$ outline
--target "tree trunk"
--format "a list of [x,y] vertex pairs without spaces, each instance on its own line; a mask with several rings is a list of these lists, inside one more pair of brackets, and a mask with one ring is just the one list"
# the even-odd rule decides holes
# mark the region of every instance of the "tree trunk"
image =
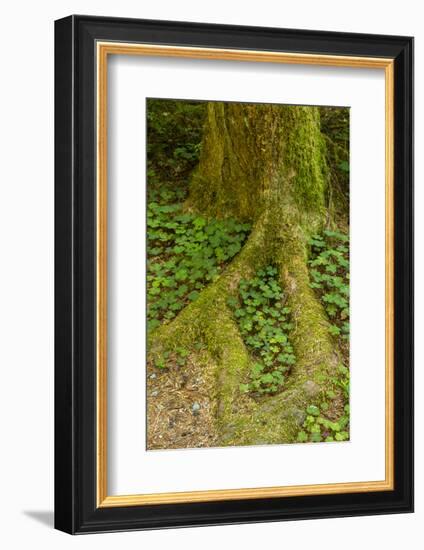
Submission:
[[209,103],[200,163],[192,179],[190,190],[190,202],[196,209],[215,217],[233,216],[242,220],[255,221],[266,210],[276,207],[297,215],[302,214],[302,220],[307,215],[316,221],[323,215],[326,174],[323,151],[324,144],[320,131],[318,109],[312,107],[292,106]]
[[[252,232],[243,249],[217,280],[203,291],[197,300],[185,308],[173,322],[158,329],[152,336],[151,351],[155,355],[178,344],[189,346],[199,341],[204,341],[211,355],[211,365],[216,369],[217,391],[217,413],[222,445],[292,442],[303,423],[305,407],[320,402],[327,377],[332,375],[340,361],[334,342],[329,333],[325,312],[310,287],[307,265],[307,241],[311,234],[321,229],[327,218],[325,199],[327,176],[324,145],[320,130],[319,112],[316,108],[299,106],[253,105],[215,102],[208,105],[200,162],[192,177],[186,206],[207,216],[221,218],[230,216],[253,223]],[[251,360],[226,302],[229,296],[236,293],[239,281],[254,274],[257,269],[271,263],[278,267],[281,284],[287,296],[295,326],[291,337],[297,360],[285,389],[279,395],[257,402],[241,394],[238,387],[251,367]]]

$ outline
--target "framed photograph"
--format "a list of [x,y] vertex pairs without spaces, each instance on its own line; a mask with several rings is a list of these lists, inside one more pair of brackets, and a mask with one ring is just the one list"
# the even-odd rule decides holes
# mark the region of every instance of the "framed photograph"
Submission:
[[126,530],[406,512],[413,511],[413,38],[404,37],[77,16],[70,16],[55,23],[55,526],[71,534]]

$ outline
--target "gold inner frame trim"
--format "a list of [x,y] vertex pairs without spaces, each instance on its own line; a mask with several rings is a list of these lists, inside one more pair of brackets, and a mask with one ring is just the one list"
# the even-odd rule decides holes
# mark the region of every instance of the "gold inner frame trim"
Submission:
[[[97,356],[97,507],[112,507],[230,500],[383,491],[394,490],[394,60],[389,58],[357,57],[244,50],[170,46],[130,43],[97,41],[96,45],[97,63],[97,220],[97,340],[96,344]],[[107,61],[109,55],[132,55],[224,60],[360,68],[384,69],[385,73],[385,246],[385,355],[385,480],[321,484],[181,492],[140,494],[109,496],[107,490]]]

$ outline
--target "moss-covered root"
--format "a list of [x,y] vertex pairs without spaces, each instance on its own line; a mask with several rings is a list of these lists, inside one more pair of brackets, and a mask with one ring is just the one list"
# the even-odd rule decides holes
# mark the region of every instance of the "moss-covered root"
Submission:
[[165,351],[171,351],[178,347],[189,347],[200,341],[203,341],[205,332],[210,332],[207,328],[217,315],[221,315],[219,307],[226,308],[226,298],[235,291],[241,278],[250,276],[268,260],[264,253],[266,237],[262,223],[257,223],[241,251],[216,281],[201,291],[197,300],[186,306],[172,322],[162,325],[150,334],[148,341],[149,355],[158,356]]
[[216,370],[218,405],[218,418],[221,424],[226,424],[224,418],[228,418],[239,393],[239,385],[241,380],[246,377],[250,364],[249,356],[233,318],[225,303],[227,295],[221,288],[218,292],[218,287],[213,285],[201,293],[196,302],[186,307],[176,320],[156,331],[151,340],[149,355],[153,358],[159,358],[164,351],[172,351],[179,347],[193,348],[195,344],[201,342],[209,352]]
[[[274,233],[273,244],[278,243],[278,250],[269,248],[270,231],[266,224],[260,223],[256,227],[242,251],[221,276],[212,284],[202,291],[198,299],[189,305],[171,323],[162,326],[152,334],[149,340],[149,353],[154,356],[183,346],[189,349],[197,342],[203,342],[211,357],[211,368],[215,369],[217,384],[217,419],[221,445],[246,445],[268,443],[288,443],[294,441],[304,420],[304,411],[308,405],[319,403],[329,375],[333,374],[339,362],[333,341],[328,331],[328,323],[323,309],[309,285],[305,248],[301,236]],[[295,326],[292,335],[292,342],[297,359],[285,391],[274,397],[268,397],[259,404],[240,392],[239,385],[246,377],[250,367],[250,359],[237,327],[226,304],[227,297],[236,291],[239,282],[242,277],[250,277],[264,262],[269,261],[270,252],[278,264],[282,285],[285,290]]]
[[340,361],[335,343],[329,332],[329,323],[322,305],[311,288],[306,260],[306,252],[303,244],[300,240],[297,246],[285,247],[284,251],[279,257],[279,267],[281,282],[287,296],[289,306],[292,313],[292,320],[295,326],[291,337],[297,360],[296,364],[293,369],[291,377],[292,383],[298,385],[302,382],[308,382],[308,386],[322,384],[324,378],[334,373]]
[[217,420],[220,427],[225,431],[227,426],[231,425],[231,419],[241,402],[247,408],[253,405],[250,399],[240,394],[239,389],[240,382],[246,378],[250,363],[249,355],[242,340],[237,326],[226,304],[227,298],[235,292],[242,277],[250,277],[267,259],[263,253],[265,249],[265,235],[262,224],[257,224],[243,249],[217,280],[202,291],[196,301],[185,307],[173,321],[160,327],[148,336],[149,358],[155,361],[162,358],[164,352],[174,351],[181,346],[191,350],[198,343],[202,343],[211,355],[211,366],[215,371],[217,383]]
[[255,409],[248,412],[235,414],[230,422],[232,433],[222,443],[228,445],[244,445],[274,443],[287,443],[294,442],[305,419],[305,410],[308,405],[321,403],[324,391],[328,388],[328,377],[334,374],[340,362],[334,342],[328,330],[328,323],[323,308],[310,287],[303,240],[293,237],[285,240],[285,244],[277,258],[282,286],[285,291],[295,327],[291,335],[293,346],[297,360],[289,378],[287,389],[280,394],[263,400]]
[[239,388],[241,381],[247,377],[251,367],[251,360],[232,316],[225,304],[218,304],[214,316],[210,318],[205,331],[205,340],[207,347],[213,358],[216,366],[217,406],[217,415],[218,429],[223,440],[232,435],[232,425],[233,417],[239,414],[240,408],[249,409],[254,405],[248,397],[241,394]]

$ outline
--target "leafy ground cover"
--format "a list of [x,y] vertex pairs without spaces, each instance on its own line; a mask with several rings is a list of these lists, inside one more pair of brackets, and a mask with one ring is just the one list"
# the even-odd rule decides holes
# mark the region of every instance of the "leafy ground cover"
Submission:
[[203,123],[206,111],[206,104],[202,102],[180,101],[164,99],[157,100],[152,98],[147,100],[147,159],[149,183],[157,183],[169,181],[174,181],[174,188],[178,188],[181,182],[185,185],[191,171],[197,163],[200,155]]
[[298,435],[298,442],[321,442],[344,441],[349,439],[349,421],[350,417],[349,394],[349,369],[343,365],[339,365],[337,376],[330,377],[327,381],[327,389],[319,406],[313,405],[309,405],[306,409],[306,417],[302,429]]
[[327,390],[319,406],[311,405],[307,407],[303,428],[298,435],[298,442],[344,441],[349,439],[349,393],[350,375],[348,367],[349,358],[349,237],[345,233],[327,230],[320,235],[314,235],[309,242],[311,249],[311,255],[309,263],[311,286],[319,296],[331,323],[329,329],[331,334],[337,339],[344,363],[339,364],[337,375],[326,380]]
[[248,381],[240,385],[240,390],[245,393],[249,392],[253,395],[274,394],[283,389],[286,379],[291,367],[296,360],[289,338],[289,333],[293,326],[290,322],[290,309],[284,305],[284,293],[277,279],[278,273],[276,267],[268,266],[258,271],[253,279],[240,281],[238,292],[238,296],[228,298],[228,304],[237,320],[242,337],[254,360]]
[[230,260],[239,252],[250,230],[250,224],[240,223],[233,219],[218,220],[216,219],[208,220],[204,217],[184,212],[182,203],[173,202],[179,198],[176,193],[168,191],[161,196],[161,202],[154,200],[149,201],[147,211],[148,247],[147,282],[148,310],[148,329],[152,330],[164,322],[172,320],[184,306],[197,298],[201,289],[216,279]]
[[349,252],[349,239],[347,235],[339,232],[326,230],[322,235],[314,235],[310,241],[311,251],[311,257],[309,261],[311,284],[318,294],[324,306],[331,323],[330,330],[331,334],[338,337],[342,348],[347,350],[346,344],[349,340]]

